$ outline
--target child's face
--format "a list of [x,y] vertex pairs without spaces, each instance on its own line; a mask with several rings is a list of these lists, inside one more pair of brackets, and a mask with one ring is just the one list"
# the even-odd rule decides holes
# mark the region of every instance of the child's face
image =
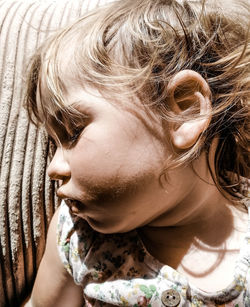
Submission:
[[[48,169],[49,176],[53,179],[60,180],[61,184],[57,194],[63,198],[77,200],[76,205],[72,206],[72,202],[67,202],[74,213],[87,220],[92,227],[101,232],[108,233],[128,231],[152,222],[175,203],[177,195],[173,198],[172,188],[178,192],[175,187],[170,185],[166,194],[159,181],[159,176],[166,161],[169,156],[169,152],[166,147],[166,136],[158,118],[152,114],[152,118],[148,118],[142,109],[136,117],[136,111],[139,107],[134,106],[132,111],[125,110],[105,100],[97,91],[91,90],[87,91],[79,87],[68,88],[69,95],[65,96],[69,103],[79,102],[77,109],[89,118],[85,127],[75,143],[70,148],[66,141],[62,147],[58,146],[56,153]],[[179,176],[174,179],[181,191],[182,185]],[[58,134],[60,139],[67,139],[67,136],[61,135],[59,130]]]

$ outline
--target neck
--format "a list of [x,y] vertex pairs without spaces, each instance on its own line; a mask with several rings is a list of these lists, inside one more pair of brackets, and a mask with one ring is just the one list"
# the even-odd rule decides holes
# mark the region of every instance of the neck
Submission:
[[193,216],[193,220],[189,217],[182,221],[173,226],[161,227],[147,226],[141,229],[140,233],[144,243],[149,252],[151,253],[163,263],[167,264],[176,269],[186,254],[194,248],[199,249],[216,250],[223,249],[223,245],[230,236],[234,228],[234,222],[231,210],[228,206],[223,207],[219,206],[220,208],[212,213],[209,211],[207,215],[204,207],[203,215],[201,210],[199,215]]
[[[171,266],[177,268],[186,254],[193,249],[221,250],[225,250],[225,242],[227,242],[235,231],[235,212],[237,211],[231,202],[224,197],[213,183],[210,173],[204,168],[200,167],[199,172],[205,180],[197,177],[192,189],[170,210],[166,212],[148,225],[140,229],[140,234],[145,245],[149,252],[162,262]],[[232,245],[232,250],[236,247]],[[247,223],[243,223],[244,227]]]

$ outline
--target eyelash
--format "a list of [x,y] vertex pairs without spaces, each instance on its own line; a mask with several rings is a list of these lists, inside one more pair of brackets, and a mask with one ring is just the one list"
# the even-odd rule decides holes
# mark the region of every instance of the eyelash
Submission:
[[73,135],[68,137],[67,142],[68,146],[71,147],[74,145],[75,145],[79,138],[81,134],[84,129],[84,127],[79,129],[75,131],[74,131]]
[[[70,135],[63,137],[60,141],[60,143],[65,145],[68,148],[70,148],[74,146],[77,142],[81,134],[85,127],[81,127],[83,128],[79,128],[72,132],[72,135]],[[53,145],[54,147],[58,147],[58,145],[56,141],[53,137],[49,136],[49,140]]]

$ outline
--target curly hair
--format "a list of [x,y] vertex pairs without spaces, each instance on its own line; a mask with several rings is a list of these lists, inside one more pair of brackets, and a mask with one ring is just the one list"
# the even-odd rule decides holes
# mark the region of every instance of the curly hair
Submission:
[[[64,100],[64,93],[69,75],[83,86],[87,85],[98,88],[102,94],[118,100],[123,95],[138,97],[141,103],[159,113],[163,121],[177,123],[194,117],[193,112],[178,116],[169,108],[167,86],[172,76],[184,69],[190,69],[199,73],[207,82],[211,90],[212,110],[212,119],[208,128],[204,131],[195,145],[173,157],[172,161],[166,167],[165,171],[185,163],[190,163],[199,156],[201,152],[205,152],[208,161],[212,141],[216,136],[218,144],[214,157],[215,172],[213,173],[208,163],[214,181],[220,191],[236,200],[247,196],[249,169],[249,84],[250,54],[249,31],[249,11],[247,3],[243,1],[232,2],[229,9],[225,1],[185,0],[124,0],[110,3],[87,14],[68,27],[61,30],[42,45],[32,59],[29,70],[26,103],[31,120],[36,123],[47,123],[52,118],[56,119],[79,116]],[[68,55],[67,66],[64,57],[66,51]],[[37,103],[37,96],[40,100],[40,107]]]

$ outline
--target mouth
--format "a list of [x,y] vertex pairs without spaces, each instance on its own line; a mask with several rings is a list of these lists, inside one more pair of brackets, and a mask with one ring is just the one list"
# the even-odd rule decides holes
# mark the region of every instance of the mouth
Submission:
[[64,199],[65,202],[69,208],[72,214],[79,214],[81,210],[82,210],[84,205],[79,201],[78,200],[68,199]]

